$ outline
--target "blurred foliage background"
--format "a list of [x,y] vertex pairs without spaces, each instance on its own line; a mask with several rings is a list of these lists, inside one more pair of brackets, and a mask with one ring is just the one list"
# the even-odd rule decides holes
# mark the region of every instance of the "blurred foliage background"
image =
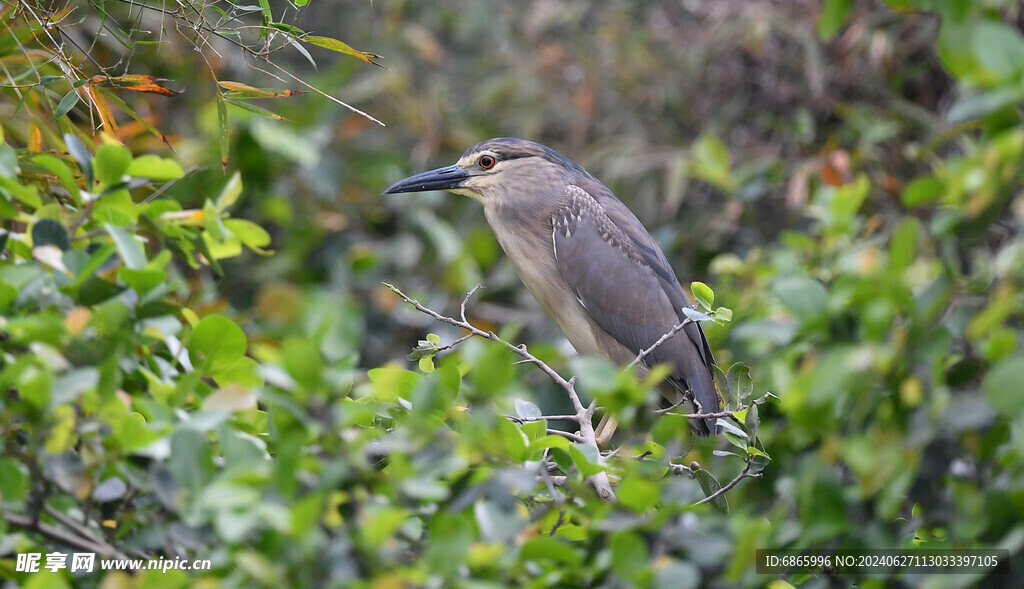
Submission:
[[[0,573],[10,586],[659,586],[1020,586],[1024,545],[1024,295],[1024,195],[1020,162],[1024,151],[1024,18],[1018,2],[995,0],[788,1],[695,0],[597,4],[580,0],[307,2],[175,4],[126,2],[46,3],[24,0],[3,5],[0,185],[4,251],[0,274],[0,434]],[[624,415],[617,506],[604,505],[581,480],[594,461],[546,439],[544,427],[512,424],[517,399],[565,413],[561,390],[497,343],[470,341],[426,366],[405,358],[430,331],[446,343],[462,335],[405,306],[382,282],[393,283],[434,310],[453,315],[469,288],[485,285],[467,308],[474,324],[520,343],[610,405],[642,407],[647,389],[616,381],[613,368],[575,355],[516,278],[473,201],[441,193],[380,197],[382,189],[405,176],[452,162],[471,144],[492,136],[519,136],[547,144],[583,165],[634,210],[666,251],[683,283],[706,281],[735,318],[706,329],[720,366],[749,364],[755,397],[775,394],[745,431],[772,459],[759,479],[745,479],[727,493],[729,511],[691,504],[705,496],[697,482],[666,467],[695,460],[725,483],[743,467],[729,442],[690,440],[681,421],[637,411]],[[881,548],[1008,548],[1013,560],[1009,576],[757,575],[755,548]],[[57,527],[113,555],[212,558],[212,572],[15,573],[14,553],[61,550]],[[560,461],[570,475],[557,491],[537,476],[542,456]],[[302,95],[267,97],[255,88],[291,89]],[[369,114],[384,126],[319,94],[312,87]]]

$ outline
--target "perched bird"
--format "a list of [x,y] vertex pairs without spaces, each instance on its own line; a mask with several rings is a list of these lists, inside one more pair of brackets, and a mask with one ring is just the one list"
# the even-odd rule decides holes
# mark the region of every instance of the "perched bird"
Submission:
[[[483,205],[486,220],[526,286],[580,354],[601,355],[619,365],[628,363],[687,318],[682,310],[691,304],[662,251],[637,218],[606,186],[573,161],[539,143],[513,138],[488,139],[468,149],[456,164],[415,175],[390,186],[384,194],[445,190],[470,197]],[[689,398],[701,413],[719,412],[721,407],[713,376],[714,358],[699,323],[691,323],[660,345],[639,364],[641,375],[656,364],[670,363],[675,369],[660,386],[663,396],[672,404]],[[691,429],[700,436],[716,435],[720,428],[712,418],[691,421]]]

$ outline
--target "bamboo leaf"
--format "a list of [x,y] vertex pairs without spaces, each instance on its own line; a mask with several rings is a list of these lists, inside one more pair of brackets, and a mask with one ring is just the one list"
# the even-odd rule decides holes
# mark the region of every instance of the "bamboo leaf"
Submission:
[[281,90],[273,89],[259,88],[237,82],[227,81],[219,81],[218,85],[225,90],[225,98],[266,98],[287,97],[303,94],[306,92],[287,89]]
[[225,97],[224,99],[227,103],[258,115],[264,117],[277,120],[288,120],[283,117],[269,110],[244,101]]
[[80,99],[76,91],[72,89],[61,99],[50,121],[54,121],[67,114],[70,110],[76,106]]
[[313,45],[333,51],[353,56],[363,61],[383,68],[384,66],[374,61],[373,58],[380,58],[383,56],[376,54],[357,50],[343,42],[332,38],[320,36],[304,36],[302,40]]
[[222,171],[226,173],[227,164],[229,153],[228,126],[228,121],[225,100],[223,93],[218,92],[217,98],[218,116],[220,136],[219,138],[220,154],[222,166]]

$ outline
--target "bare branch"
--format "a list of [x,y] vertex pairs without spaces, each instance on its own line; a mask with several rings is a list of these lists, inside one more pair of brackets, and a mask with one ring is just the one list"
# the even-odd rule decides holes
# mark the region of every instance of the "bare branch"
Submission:
[[659,346],[674,336],[680,331],[693,322],[691,319],[685,319],[684,321],[676,325],[668,332],[663,335],[649,347],[641,351],[637,356],[626,368],[631,368],[643,361],[645,357],[651,353]]

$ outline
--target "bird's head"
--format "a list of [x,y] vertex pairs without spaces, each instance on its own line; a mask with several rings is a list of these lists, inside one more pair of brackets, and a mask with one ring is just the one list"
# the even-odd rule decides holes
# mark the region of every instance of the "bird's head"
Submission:
[[468,149],[458,161],[453,165],[421,173],[401,181],[385,190],[383,194],[389,194],[443,190],[470,197],[486,206],[514,202],[521,204],[528,200],[550,198],[549,191],[563,192],[566,186],[581,177],[591,178],[582,167],[549,148],[534,142],[515,138],[494,138],[479,143]]

